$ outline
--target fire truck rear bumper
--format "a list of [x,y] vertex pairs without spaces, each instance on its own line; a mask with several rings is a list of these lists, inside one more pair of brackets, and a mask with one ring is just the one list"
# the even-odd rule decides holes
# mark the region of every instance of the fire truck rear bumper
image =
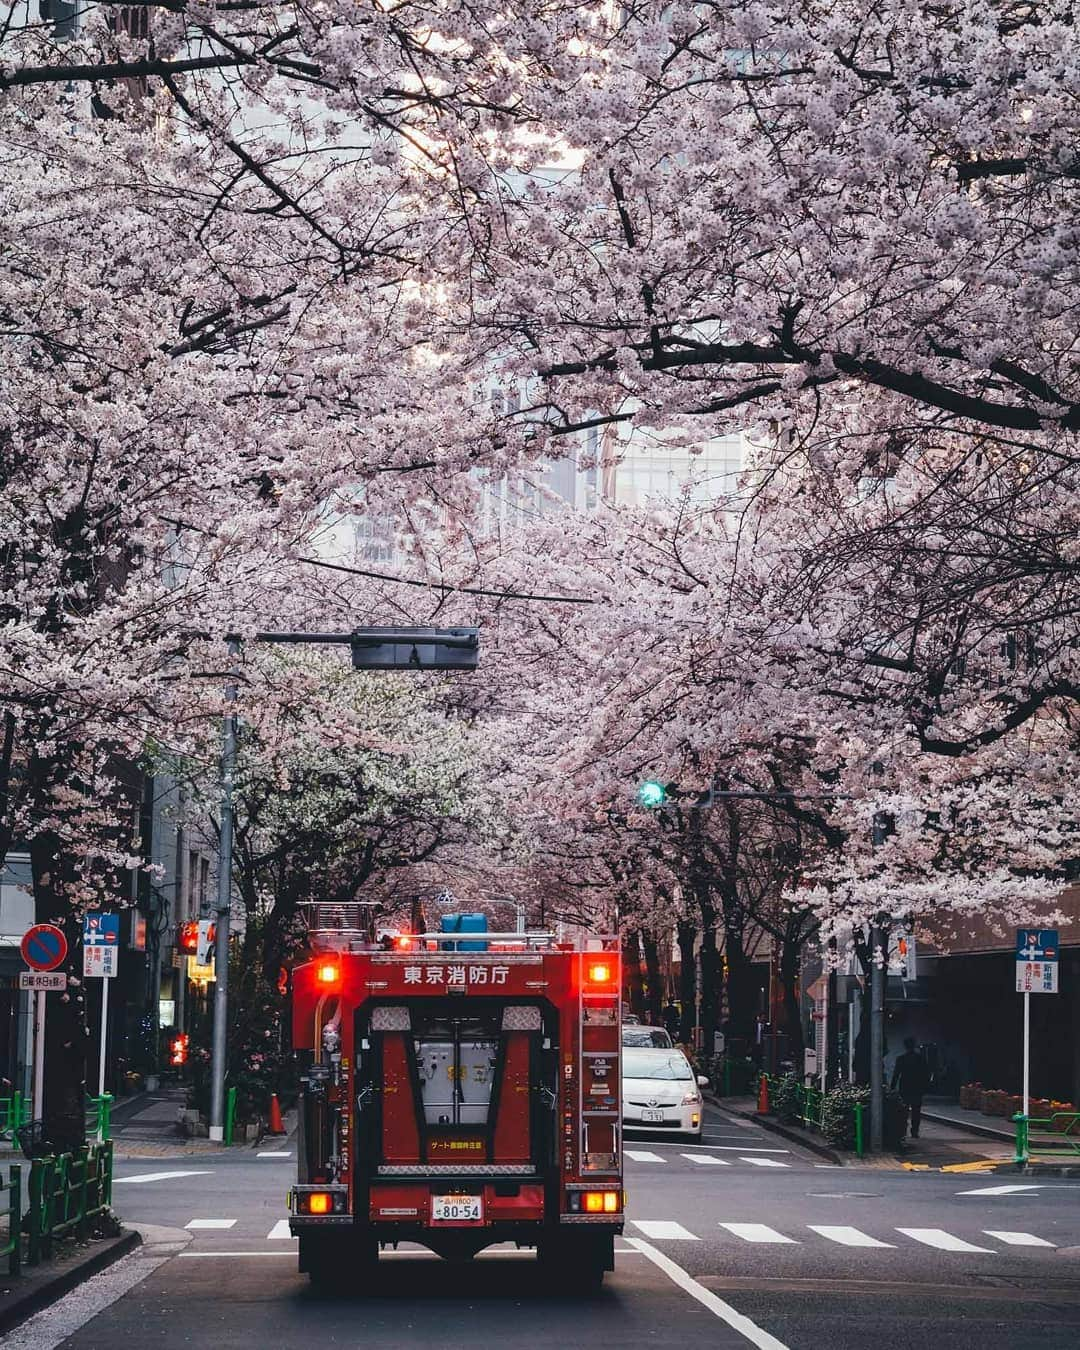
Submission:
[[[462,1181],[457,1183],[439,1180],[418,1184],[380,1184],[371,1187],[368,1217],[371,1224],[405,1224],[411,1227],[421,1226],[434,1229],[475,1229],[498,1226],[504,1223],[542,1223],[544,1218],[544,1186],[535,1183]],[[433,1197],[446,1194],[479,1197],[482,1203],[482,1219],[456,1222],[435,1220],[432,1216]]]

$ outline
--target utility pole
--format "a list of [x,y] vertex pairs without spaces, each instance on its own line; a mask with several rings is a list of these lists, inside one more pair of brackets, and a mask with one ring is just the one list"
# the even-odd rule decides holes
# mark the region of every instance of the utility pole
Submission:
[[209,1136],[211,1141],[224,1142],[225,1079],[227,1066],[228,964],[232,892],[233,832],[233,785],[236,757],[236,715],[237,683],[234,663],[239,651],[239,640],[230,639],[228,645],[231,669],[225,692],[220,777],[220,818],[218,860],[218,889],[216,913],[214,1020],[213,1026]]
[[870,1091],[871,1151],[880,1153],[883,1149],[884,1127],[884,1089],[883,1070],[885,997],[886,993],[888,929],[886,915],[879,913],[870,931],[871,989],[870,1028]]

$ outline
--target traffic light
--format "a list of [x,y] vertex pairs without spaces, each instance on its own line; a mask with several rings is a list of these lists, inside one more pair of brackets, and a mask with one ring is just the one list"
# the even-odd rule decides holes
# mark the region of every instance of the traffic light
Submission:
[[187,921],[178,925],[176,946],[179,952],[189,955],[196,955],[199,944],[199,925],[197,921]]
[[187,1063],[189,1048],[189,1036],[184,1032],[169,1039],[169,1064],[174,1067],[182,1067]]
[[659,809],[667,803],[669,792],[668,787],[657,780],[649,779],[640,784],[637,790],[637,799],[640,806],[649,809]]

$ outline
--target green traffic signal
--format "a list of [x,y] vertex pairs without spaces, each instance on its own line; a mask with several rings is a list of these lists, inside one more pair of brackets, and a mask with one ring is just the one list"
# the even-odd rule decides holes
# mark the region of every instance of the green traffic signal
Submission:
[[665,805],[667,798],[667,790],[664,784],[656,780],[646,780],[639,787],[637,791],[638,804],[647,809],[656,809]]

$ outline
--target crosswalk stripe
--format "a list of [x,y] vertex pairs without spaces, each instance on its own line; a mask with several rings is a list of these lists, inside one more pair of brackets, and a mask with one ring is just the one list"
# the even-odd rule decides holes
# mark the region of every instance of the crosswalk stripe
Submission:
[[184,1227],[189,1230],[224,1230],[232,1228],[236,1223],[237,1219],[201,1218],[193,1218]]
[[665,1221],[631,1220],[635,1227],[640,1230],[646,1238],[656,1239],[700,1240],[678,1222]]
[[116,1177],[113,1180],[113,1184],[131,1184],[152,1183],[165,1180],[201,1175],[210,1175],[210,1171],[202,1170],[175,1170]]
[[786,1168],[791,1167],[789,1163],[783,1162],[770,1158],[760,1158],[745,1156],[740,1158],[741,1161],[760,1167]]
[[730,1161],[706,1154],[698,1154],[682,1153],[682,1157],[695,1163],[703,1165],[716,1165],[731,1166]]
[[807,1225],[811,1230],[829,1240],[844,1246],[868,1248],[887,1248],[894,1249],[895,1244],[886,1243],[863,1233],[859,1230],[850,1226],[835,1226]]
[[1008,1245],[1050,1248],[1056,1248],[1056,1244],[1028,1233],[1007,1231],[983,1230],[988,1236],[997,1239]]
[[625,1156],[637,1162],[662,1162],[665,1160],[661,1156],[651,1151],[624,1149]]
[[289,1221],[286,1219],[279,1219],[267,1235],[267,1240],[290,1239],[292,1235],[289,1228]]
[[726,1229],[734,1235],[747,1242],[797,1245],[796,1240],[789,1237],[764,1224],[744,1223],[726,1223],[722,1222],[719,1226]]
[[992,1250],[969,1243],[952,1235],[941,1229],[925,1228],[897,1228],[896,1231],[928,1246],[947,1251],[991,1254]]

